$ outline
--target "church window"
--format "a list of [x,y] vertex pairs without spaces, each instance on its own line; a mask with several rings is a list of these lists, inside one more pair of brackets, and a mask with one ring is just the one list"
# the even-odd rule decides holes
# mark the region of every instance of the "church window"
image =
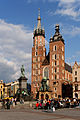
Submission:
[[36,46],[36,51],[38,48],[38,46]]
[[38,74],[40,75],[40,70],[38,70]]
[[64,47],[62,45],[62,51],[64,51]]
[[33,58],[33,62],[35,62],[36,58]]
[[52,62],[52,67],[53,65],[53,60]]
[[38,77],[39,82],[40,81],[40,77]]
[[64,60],[64,56],[62,54],[62,60]]
[[43,50],[45,50],[45,47],[43,47]]
[[57,59],[56,53],[55,55],[55,59]]
[[36,68],[38,68],[38,64],[36,64]]
[[55,86],[55,90],[56,92],[56,88]]
[[38,74],[38,70],[36,70],[36,74]]
[[64,63],[62,63],[63,68],[64,67]]
[[77,71],[75,71],[75,75],[77,75]]
[[34,76],[34,72],[33,70],[33,74]]
[[55,60],[55,65],[56,67],[57,63]]
[[36,75],[36,81],[38,81],[38,77]]
[[59,59],[59,54],[57,54],[57,59]]
[[37,56],[37,52],[35,52],[35,56]]
[[40,37],[40,46],[42,43],[42,37]]
[[56,74],[57,70],[55,67],[55,72]]
[[38,62],[40,62],[40,57],[38,57]]
[[57,69],[57,72],[59,72],[59,66]]
[[64,81],[64,76],[62,78]]
[[54,55],[52,55],[52,59],[54,59]]
[[35,83],[34,86],[35,87],[36,87]]
[[52,74],[53,72],[53,67],[52,69]]
[[64,70],[62,70],[63,75],[64,74]]
[[33,67],[34,69],[34,65],[33,63]]
[[57,50],[57,46],[55,46],[57,45],[53,46],[53,51],[56,51]]
[[58,49],[56,48],[58,47],[54,46],[55,47],[55,51]]
[[39,83],[37,85],[39,88]]
[[57,97],[57,94],[55,92],[55,97]]
[[75,89],[77,92],[78,88],[78,85],[75,85]]
[[59,59],[57,62],[57,65],[59,65]]
[[77,82],[77,77],[75,77],[75,82]]
[[43,56],[45,56],[45,52],[44,51]]
[[57,75],[55,75],[55,81],[57,79]]
[[57,79],[59,79],[59,73],[57,76]]
[[47,66],[45,69],[44,67],[44,78],[45,76],[47,80],[49,77],[49,70]]
[[38,60],[38,58],[36,58],[36,63]]
[[40,62],[38,65],[38,68],[40,68]]
[[38,38],[36,36],[36,44],[38,44]]

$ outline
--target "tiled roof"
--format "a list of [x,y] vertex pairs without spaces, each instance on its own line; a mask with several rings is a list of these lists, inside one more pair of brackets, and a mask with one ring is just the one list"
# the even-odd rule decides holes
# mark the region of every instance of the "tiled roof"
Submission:
[[50,61],[50,57],[49,52],[48,54],[44,60],[42,64],[43,65],[49,65]]
[[67,71],[72,73],[72,67],[66,63],[65,64],[65,70],[67,70]]

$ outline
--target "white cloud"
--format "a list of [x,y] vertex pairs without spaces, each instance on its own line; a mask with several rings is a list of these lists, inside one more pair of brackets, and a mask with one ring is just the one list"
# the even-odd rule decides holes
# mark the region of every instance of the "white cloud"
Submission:
[[0,79],[3,79],[5,81],[9,81],[17,79],[19,76],[20,78],[20,68],[22,64],[24,64],[26,71],[25,73],[27,78],[28,77],[30,83],[31,75],[31,56],[32,40],[32,30],[29,30],[29,28],[25,27],[22,25],[18,25],[10,24],[4,21],[5,20],[0,20]]
[[78,17],[80,14],[80,13],[75,11],[74,8],[68,8],[64,9],[58,10],[57,9],[56,14],[58,14],[70,16],[74,18]]
[[63,24],[61,25],[62,27],[62,34],[67,35],[70,37],[74,37],[79,35],[80,31],[80,27],[74,26],[75,25],[71,25],[65,24],[67,25]]
[[[57,3],[58,1],[58,10],[57,8],[56,12],[50,11],[47,12],[51,15],[54,15],[59,14],[63,16],[66,15],[64,16],[68,16],[73,19],[77,21],[80,21],[80,7],[79,9],[80,4],[80,0],[56,0]],[[50,2],[56,2],[53,0],[47,0]]]

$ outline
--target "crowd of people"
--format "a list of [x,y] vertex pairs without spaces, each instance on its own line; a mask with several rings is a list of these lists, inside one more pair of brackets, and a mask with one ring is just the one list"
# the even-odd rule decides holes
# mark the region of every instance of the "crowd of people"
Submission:
[[13,98],[2,99],[2,109],[10,109],[10,106],[13,107],[16,105],[17,105],[16,98],[15,98],[11,97]]
[[38,100],[36,104],[36,109],[43,109],[47,110],[51,109],[51,111],[55,111],[56,109],[65,108],[73,108],[77,106],[79,106],[80,108],[80,100],[76,99],[61,99],[63,100],[59,99],[52,99],[48,100],[44,99],[46,100]]

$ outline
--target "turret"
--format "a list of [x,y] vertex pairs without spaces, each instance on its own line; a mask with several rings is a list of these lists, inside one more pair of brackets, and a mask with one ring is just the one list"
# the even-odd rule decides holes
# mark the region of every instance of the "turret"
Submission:
[[59,31],[60,29],[59,28],[59,24],[56,24],[55,29],[55,33],[53,37],[54,38],[50,38],[50,42],[61,41],[64,43],[64,38],[63,40],[62,36]]
[[44,28],[41,28],[41,19],[40,14],[40,10],[39,8],[39,12],[37,20],[38,20],[37,28],[35,29],[34,30],[34,37],[37,36],[41,35],[41,36],[45,37],[45,32]]

